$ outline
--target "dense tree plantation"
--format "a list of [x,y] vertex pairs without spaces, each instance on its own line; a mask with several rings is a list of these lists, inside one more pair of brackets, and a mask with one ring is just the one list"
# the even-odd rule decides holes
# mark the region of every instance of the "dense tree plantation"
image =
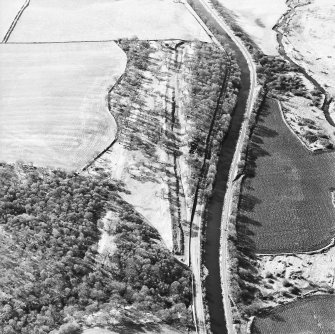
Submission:
[[[142,317],[150,315],[155,321],[169,323],[177,327],[191,326],[192,320],[189,308],[191,302],[190,271],[177,262],[161,244],[157,231],[147,225],[131,206],[120,198],[118,193],[124,191],[121,184],[108,180],[105,175],[86,177],[58,170],[50,171],[35,168],[31,166],[0,164],[0,227],[2,231],[0,239],[0,332],[4,334],[24,333],[29,334],[48,333],[66,323],[58,333],[79,332],[87,316],[99,310],[107,316],[112,309],[118,309],[118,323],[112,328],[115,330],[137,320],[128,316],[129,311]],[[110,231],[115,237],[116,251],[102,262],[97,251],[97,244],[100,237],[99,222],[109,209],[119,217]]]

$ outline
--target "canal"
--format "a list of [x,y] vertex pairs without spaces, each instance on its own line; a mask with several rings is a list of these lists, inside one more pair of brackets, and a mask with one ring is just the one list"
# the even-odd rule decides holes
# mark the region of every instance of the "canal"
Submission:
[[[207,238],[204,247],[204,255],[203,262],[208,270],[208,275],[205,280],[206,296],[210,316],[211,330],[214,334],[223,334],[227,333],[225,317],[222,298],[222,293],[220,275],[220,234],[221,218],[228,179],[230,167],[233,159],[246,109],[250,85],[250,74],[247,62],[237,45],[236,45],[219,25],[215,22],[215,27],[226,39],[225,43],[235,54],[235,58],[241,70],[241,87],[237,99],[237,103],[232,115],[230,128],[221,145],[216,177],[213,190],[213,194],[207,205],[208,214],[207,219],[206,234]],[[201,17],[207,18],[207,21],[212,23],[213,19],[210,14],[203,6],[199,0],[193,0],[197,7],[197,12],[201,11]]]

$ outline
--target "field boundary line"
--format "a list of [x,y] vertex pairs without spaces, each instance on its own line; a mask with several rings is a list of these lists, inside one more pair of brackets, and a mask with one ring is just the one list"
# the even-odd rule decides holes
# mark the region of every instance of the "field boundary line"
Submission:
[[256,253],[258,257],[259,256],[274,256],[272,257],[279,256],[283,256],[288,255],[286,256],[299,254],[312,255],[317,254],[326,251],[335,246],[335,237],[333,237],[328,245],[327,245],[322,248],[315,250],[303,252],[304,251],[298,252],[300,251],[295,252],[291,252],[275,253]]
[[16,25],[24,11],[29,5],[30,4],[30,0],[26,0],[26,1],[23,5],[19,11],[16,15],[3,39],[2,44],[7,43],[7,42],[9,38],[16,26]]
[[[75,41],[77,40],[67,41],[52,41],[30,42],[16,42],[14,41],[10,42],[6,42],[6,44],[21,45],[47,44],[69,44],[74,43],[72,44],[79,43],[110,43],[112,42],[117,43],[121,40],[126,38],[115,38],[117,39],[95,40],[81,40]],[[164,38],[160,39],[138,39],[138,41],[158,42],[171,41],[180,41],[186,43],[192,43],[196,41],[195,39],[191,39],[171,38]],[[217,39],[209,34],[208,35],[212,41],[218,45],[221,49],[223,49],[221,44],[216,40]],[[201,42],[204,43],[209,43],[207,42]]]
[[310,153],[314,154],[317,153],[308,148],[308,147],[302,139],[295,133],[293,129],[289,124],[285,117],[281,101],[275,98],[270,97],[269,99],[272,100],[278,104],[283,121],[288,128],[294,136],[294,137],[298,139],[307,152]]
[[116,132],[114,140],[113,140],[109,146],[102,151],[94,158],[81,169],[81,171],[85,171],[98,159],[104,154],[116,143],[119,138],[119,134],[120,128],[118,124],[117,118],[113,115],[110,105],[109,98],[110,93],[114,90],[117,85],[119,85],[123,78],[126,70],[126,67],[124,71],[122,74],[117,80],[114,84],[109,90],[107,95],[108,99],[107,103],[107,107],[109,115],[112,117],[116,125]]

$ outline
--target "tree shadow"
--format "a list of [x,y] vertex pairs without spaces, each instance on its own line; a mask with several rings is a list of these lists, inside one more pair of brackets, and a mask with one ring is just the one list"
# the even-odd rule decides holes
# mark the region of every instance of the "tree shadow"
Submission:
[[[140,41],[137,41],[138,45],[133,46],[132,50],[136,50],[132,57],[136,58],[127,68],[120,85],[111,92],[111,109],[116,116],[118,127],[118,140],[126,150],[137,152],[143,155],[143,159],[139,160],[127,170],[132,178],[142,183],[167,183],[167,191],[162,196],[169,201],[173,230],[173,237],[174,249],[176,253],[183,253],[183,231],[180,200],[183,195],[183,191],[180,182],[180,176],[176,167],[177,159],[181,154],[180,148],[182,143],[179,136],[181,127],[177,117],[178,106],[175,100],[175,86],[169,81],[179,69],[177,59],[177,51],[173,43],[161,42],[159,54],[154,57],[148,56]],[[155,85],[155,81],[163,85],[161,91]],[[164,65],[169,71],[161,70]],[[146,57],[141,57],[141,52],[145,53]]]
[[248,145],[246,161],[245,173],[247,177],[252,178],[256,176],[257,172],[257,160],[262,157],[271,156],[271,155],[264,147],[265,139],[269,138],[273,138],[279,135],[279,133],[265,125],[266,121],[266,117],[270,115],[271,111],[269,104],[265,101],[260,108],[259,114],[257,118],[257,122],[254,129],[253,129],[249,144]]
[[255,127],[252,132],[247,150],[246,165],[244,172],[245,177],[242,183],[241,192],[239,200],[237,218],[236,229],[237,237],[236,246],[238,253],[238,266],[239,284],[241,291],[241,300],[247,305],[253,302],[260,292],[256,285],[260,283],[261,278],[258,271],[257,252],[258,248],[255,241],[255,229],[261,228],[262,223],[254,218],[253,214],[256,207],[262,204],[262,201],[257,197],[258,195],[253,185],[253,179],[257,177],[258,159],[271,156],[271,153],[266,150],[265,144],[268,139],[277,137],[279,133],[270,127],[266,119],[272,112],[269,103],[265,100],[261,106],[257,118]]

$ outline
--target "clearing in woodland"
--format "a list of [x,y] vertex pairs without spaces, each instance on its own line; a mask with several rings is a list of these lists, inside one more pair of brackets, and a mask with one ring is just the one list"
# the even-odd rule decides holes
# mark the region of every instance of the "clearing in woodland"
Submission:
[[326,246],[334,236],[335,209],[332,202],[331,192],[335,184],[335,152],[316,154],[309,153],[283,121],[278,101],[267,99],[259,114],[258,122],[252,136],[248,154],[247,169],[247,177],[244,182],[240,202],[239,229],[248,240],[243,240],[258,253],[272,253],[312,251]]
[[79,4],[78,0],[32,0],[22,16],[10,38],[9,42],[57,42],[80,41],[93,41],[114,40],[122,38],[131,38],[136,36],[140,39],[173,39],[210,41],[205,31],[187,9],[183,3],[170,0],[81,0]]
[[109,91],[126,68],[126,54],[113,42],[108,43],[82,43],[60,44],[18,45],[2,44],[0,55],[0,148],[0,161],[13,162],[20,160],[27,162],[32,162],[37,166],[46,166],[63,168],[67,170],[76,170],[82,168],[112,143],[116,135],[116,123],[109,111],[107,97]]

